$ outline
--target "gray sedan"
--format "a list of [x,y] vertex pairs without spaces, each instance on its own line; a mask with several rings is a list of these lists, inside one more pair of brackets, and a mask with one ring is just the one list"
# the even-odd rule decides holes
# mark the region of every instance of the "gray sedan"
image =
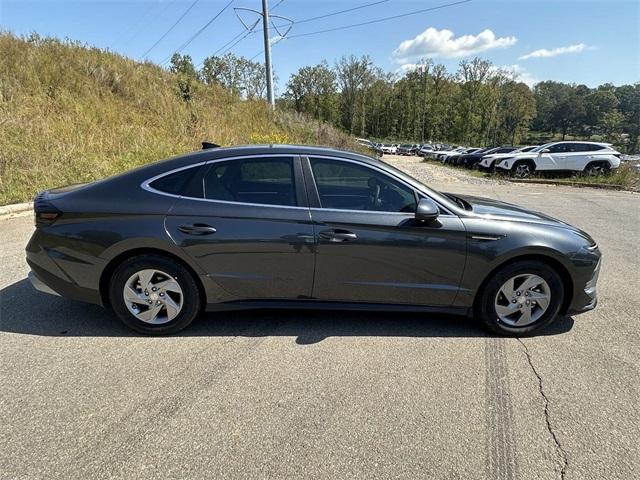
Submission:
[[32,283],[40,290],[109,307],[132,329],[147,334],[172,334],[188,326],[202,310],[282,308],[406,310],[474,316],[492,331],[508,335],[528,335],[550,324],[560,314],[575,314],[595,308],[600,252],[589,234],[543,214],[493,200],[437,192],[398,170],[378,160],[352,152],[317,147],[268,145],[209,149],[151,164],[95,183],[48,190],[37,195],[34,206],[37,227],[26,249]]

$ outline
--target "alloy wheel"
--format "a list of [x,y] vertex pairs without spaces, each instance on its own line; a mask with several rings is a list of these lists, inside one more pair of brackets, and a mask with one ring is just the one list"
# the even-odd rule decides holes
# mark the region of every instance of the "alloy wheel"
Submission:
[[524,164],[517,164],[514,173],[514,175],[519,178],[524,178],[529,176],[531,172],[531,168],[529,164],[524,163]]
[[184,297],[181,287],[175,278],[160,270],[152,269],[144,269],[130,276],[123,287],[123,297],[128,310],[138,319],[146,323],[157,325],[168,323],[178,316],[183,307]]
[[548,283],[542,278],[533,274],[520,274],[511,278],[504,283],[497,293],[494,304],[495,310],[500,320],[507,325],[517,327],[523,327],[538,321],[547,310],[551,301],[551,292]]
[[596,177],[598,176],[605,175],[608,171],[606,167],[602,164],[594,164],[596,165],[592,165],[587,171],[587,175]]

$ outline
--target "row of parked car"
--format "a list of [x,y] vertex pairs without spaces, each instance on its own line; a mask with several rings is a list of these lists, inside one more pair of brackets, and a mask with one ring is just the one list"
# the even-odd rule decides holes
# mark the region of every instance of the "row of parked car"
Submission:
[[379,156],[386,154],[390,154],[408,156],[413,156],[418,155],[423,156],[436,150],[439,148],[449,147],[448,145],[438,144],[390,144],[378,143],[363,139],[357,139],[360,144],[369,148],[376,154]]
[[525,178],[536,172],[564,171],[569,172],[583,172],[589,175],[601,175],[619,167],[621,154],[608,143],[577,141],[559,141],[536,146],[531,145],[519,147],[507,146],[496,146],[482,149],[478,148],[458,147],[448,151],[444,150],[431,152],[423,156],[427,159],[435,159],[443,163],[470,168],[477,168],[484,171],[493,172],[510,173],[516,177]]
[[369,147],[379,156],[386,154],[409,155],[418,155],[428,159],[438,160],[445,164],[478,169],[489,172],[509,173],[520,178],[527,178],[535,172],[582,172],[593,176],[605,174],[619,167],[621,154],[608,143],[581,141],[559,141],[540,145],[516,146],[495,146],[484,148],[460,146],[456,147],[440,144],[381,144],[369,142]]

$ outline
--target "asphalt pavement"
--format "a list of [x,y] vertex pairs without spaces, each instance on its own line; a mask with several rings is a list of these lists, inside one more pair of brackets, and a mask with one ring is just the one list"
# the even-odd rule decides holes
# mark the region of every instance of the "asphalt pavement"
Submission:
[[599,283],[600,304],[594,312],[562,319],[539,337],[509,340],[488,335],[471,320],[448,316],[416,314],[288,311],[247,311],[204,315],[183,333],[174,337],[148,338],[130,333],[112,314],[99,308],[36,292],[27,281],[23,249],[33,229],[31,215],[0,219],[0,479],[180,478],[277,478],[616,479],[640,478],[640,334],[640,195],[634,193],[541,185],[508,184],[447,174],[447,170],[409,158],[387,160],[447,191],[492,197],[537,209],[589,231],[599,244],[605,257]]

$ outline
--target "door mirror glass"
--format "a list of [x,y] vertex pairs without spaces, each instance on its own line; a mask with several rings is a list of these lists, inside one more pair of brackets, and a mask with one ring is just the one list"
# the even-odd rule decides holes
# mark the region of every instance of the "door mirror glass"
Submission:
[[428,198],[422,198],[418,203],[415,215],[416,220],[421,221],[431,221],[437,218],[440,212],[438,206],[432,199]]

